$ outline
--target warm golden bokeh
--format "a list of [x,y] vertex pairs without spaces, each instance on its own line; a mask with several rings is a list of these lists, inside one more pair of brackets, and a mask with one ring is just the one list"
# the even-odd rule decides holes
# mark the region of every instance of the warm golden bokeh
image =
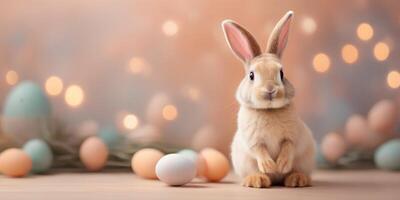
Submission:
[[174,20],[168,20],[164,22],[162,26],[162,31],[163,31],[165,35],[169,36],[173,36],[178,33],[179,28],[177,24]]
[[141,58],[137,57],[133,57],[129,62],[129,68],[131,73],[135,74],[139,74],[144,72],[145,70],[146,65],[144,60]]
[[387,83],[390,88],[395,89],[399,88],[400,86],[400,72],[396,71],[390,71],[387,76]]
[[65,101],[68,105],[72,107],[76,107],[80,106],[83,103],[84,99],[84,93],[81,87],[77,85],[71,85],[66,89],[65,96]]
[[126,129],[131,130],[135,129],[139,125],[139,121],[136,115],[132,114],[127,114],[123,119],[123,125]]
[[367,23],[361,23],[357,28],[357,35],[359,38],[360,39],[365,41],[369,40],[373,37],[374,33],[374,31],[371,25]]
[[6,79],[7,84],[11,85],[15,85],[19,80],[19,77],[17,72],[12,70],[11,70],[7,72],[6,75],[5,79]]
[[301,27],[304,33],[308,34],[312,34],[316,31],[317,27],[317,25],[314,19],[310,17],[304,17],[301,21]]
[[331,63],[330,59],[327,54],[322,53],[318,53],[318,54],[314,56],[313,60],[313,64],[314,70],[320,73],[326,73],[330,68]]
[[357,61],[359,55],[358,50],[355,46],[350,44],[345,44],[347,45],[344,45],[341,51],[341,54],[343,59],[346,63],[351,64]]
[[56,96],[60,94],[62,92],[63,88],[63,82],[60,77],[54,76],[52,76],[48,78],[45,83],[45,88],[47,93],[52,96]]
[[162,114],[164,118],[165,119],[169,121],[175,120],[177,118],[178,114],[177,108],[173,105],[168,105],[164,106],[162,110]]
[[373,52],[375,57],[378,61],[382,61],[386,60],[389,56],[390,52],[389,46],[386,43],[382,42],[378,42],[374,47],[374,48]]

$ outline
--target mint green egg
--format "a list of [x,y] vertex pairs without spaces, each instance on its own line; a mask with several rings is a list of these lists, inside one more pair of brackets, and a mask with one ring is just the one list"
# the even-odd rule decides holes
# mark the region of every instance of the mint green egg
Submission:
[[47,97],[40,87],[36,84],[32,82],[28,81],[24,81],[14,87],[7,97],[4,105],[3,116],[8,117],[18,117],[27,118],[36,117],[40,116],[45,117],[49,116],[51,112],[50,105],[49,101]]
[[8,95],[5,101],[3,108],[2,121],[1,125],[4,133],[14,140],[18,144],[23,144],[30,139],[41,137],[44,135],[49,135],[51,132],[51,107],[48,98],[42,90],[39,85],[29,81],[24,81],[14,87]]
[[98,133],[98,135],[107,145],[110,149],[114,147],[119,144],[122,138],[121,139],[121,135],[116,128],[112,127],[104,127],[106,128],[101,128]]
[[32,160],[32,170],[30,170],[34,173],[43,173],[49,170],[51,167],[53,160],[53,154],[50,148],[46,142],[40,139],[32,139],[27,142],[23,147],[23,151],[28,154],[28,155]]
[[374,158],[374,159],[376,166],[382,169],[389,170],[400,170],[400,139],[394,139],[385,143],[379,147],[375,153]]

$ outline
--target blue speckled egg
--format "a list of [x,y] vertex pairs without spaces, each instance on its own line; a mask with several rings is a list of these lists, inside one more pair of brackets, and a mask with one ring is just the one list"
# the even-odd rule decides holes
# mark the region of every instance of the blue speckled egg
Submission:
[[119,132],[118,132],[116,128],[112,127],[104,127],[106,128],[101,128],[98,133],[98,136],[106,143],[109,148],[112,148],[119,144],[121,140],[121,136]]
[[38,84],[28,81],[24,81],[14,87],[7,97],[3,109],[2,128],[4,133],[8,135],[15,140],[16,143],[21,144],[25,143],[27,140],[39,137],[45,134],[50,134],[51,132],[50,125],[51,127],[51,107],[48,99]]
[[385,143],[379,147],[375,153],[374,158],[374,159],[376,166],[382,169],[391,170],[400,170],[400,139],[394,139]]
[[23,151],[28,154],[32,161],[32,170],[30,170],[34,173],[41,173],[45,172],[49,170],[52,164],[53,160],[53,154],[50,148],[46,142],[40,139],[33,139],[29,141],[23,146]]

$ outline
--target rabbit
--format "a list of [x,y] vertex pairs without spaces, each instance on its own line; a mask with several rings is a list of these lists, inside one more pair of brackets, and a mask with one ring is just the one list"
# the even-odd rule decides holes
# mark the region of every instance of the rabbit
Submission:
[[238,126],[231,145],[231,158],[234,171],[242,180],[242,185],[246,187],[266,188],[276,184],[282,184],[287,187],[302,187],[311,186],[311,173],[314,167],[315,142],[311,131],[296,113],[292,100],[295,94],[295,88],[284,75],[281,60],[282,54],[288,39],[289,27],[294,13],[290,10],[278,22],[270,35],[265,53],[261,52],[260,48],[253,36],[244,28],[232,20],[223,20],[222,26],[227,43],[233,52],[243,63],[245,67],[245,75],[236,92],[236,98],[240,106],[237,120]]

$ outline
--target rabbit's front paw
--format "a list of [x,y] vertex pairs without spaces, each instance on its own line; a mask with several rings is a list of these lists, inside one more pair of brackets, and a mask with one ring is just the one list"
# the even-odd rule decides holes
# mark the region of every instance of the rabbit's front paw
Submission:
[[280,173],[284,174],[288,173],[292,170],[293,164],[293,160],[288,158],[287,156],[279,156],[276,163],[277,163],[277,171]]
[[258,159],[257,161],[258,167],[260,171],[260,172],[265,173],[275,173],[277,168],[275,161],[270,158],[266,158],[268,159]]

